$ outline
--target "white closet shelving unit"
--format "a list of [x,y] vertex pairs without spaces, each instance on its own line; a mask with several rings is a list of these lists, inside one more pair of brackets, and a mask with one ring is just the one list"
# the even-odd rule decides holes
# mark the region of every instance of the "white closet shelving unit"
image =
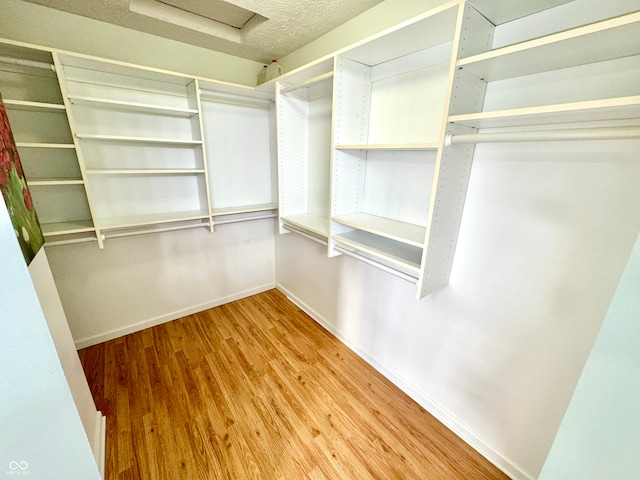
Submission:
[[387,33],[339,55],[336,59],[333,110],[334,114],[329,255],[347,254],[391,272],[396,275],[418,284],[418,298],[448,283],[448,270],[425,268],[424,252],[440,256],[447,244],[455,244],[457,230],[444,232],[430,242],[427,234],[436,219],[430,215],[434,204],[445,202],[451,194],[439,185],[445,171],[437,159],[443,139],[448,93],[453,73],[452,54],[458,21],[459,2],[450,2]]
[[95,213],[94,217],[99,237],[104,233],[108,239],[109,231],[188,222],[212,228],[206,160],[197,94],[197,81],[193,78],[67,55],[54,56],[62,79],[62,87],[79,151],[80,164],[87,181],[89,197]]
[[[640,50],[640,11],[630,11],[630,2],[610,2],[606,8],[607,18],[597,18],[599,8],[594,8],[593,2],[576,0],[572,2],[555,2],[554,9],[532,14],[525,3],[513,5],[508,2],[495,2],[491,5],[477,1],[467,2],[465,22],[469,33],[461,44],[457,62],[456,89],[472,92],[467,98],[452,105],[449,115],[450,125],[469,127],[472,133],[514,132],[513,141],[519,140],[516,132],[528,132],[548,128],[562,131],[562,125],[579,123],[586,127],[612,126],[611,121],[636,121],[640,116],[640,89],[638,85],[638,70]],[[549,25],[548,19],[554,14],[565,22]],[[466,136],[457,138],[471,143],[474,137]],[[595,138],[598,130],[591,130]],[[455,132],[451,140],[456,143]]]
[[273,93],[262,92],[246,87],[231,86],[216,82],[200,81],[198,90],[209,166],[208,181],[211,188],[210,206],[214,225],[236,221],[275,217],[278,206],[276,178],[276,147],[272,133],[275,129]]
[[334,59],[330,58],[291,73],[280,78],[276,85],[276,101],[277,105],[280,217],[280,232],[292,231],[326,245],[329,237],[330,211],[330,172]]
[[15,140],[45,238],[48,244],[61,239],[78,241],[97,240],[85,188],[85,182],[80,169],[64,103],[50,52],[15,44],[1,43],[0,48],[0,88],[10,119]]

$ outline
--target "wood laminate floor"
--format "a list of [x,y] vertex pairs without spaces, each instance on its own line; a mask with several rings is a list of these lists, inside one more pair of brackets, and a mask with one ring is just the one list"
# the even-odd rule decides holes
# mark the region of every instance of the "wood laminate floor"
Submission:
[[508,478],[277,291],[273,290],[79,351],[98,410],[107,416],[106,479],[267,479],[297,480],[380,479],[503,479]]

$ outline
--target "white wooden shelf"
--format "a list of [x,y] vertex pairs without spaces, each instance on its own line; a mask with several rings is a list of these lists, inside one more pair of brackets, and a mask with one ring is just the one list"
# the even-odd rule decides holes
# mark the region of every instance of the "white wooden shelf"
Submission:
[[71,103],[78,105],[87,105],[101,108],[105,108],[142,113],[147,113],[161,115],[183,117],[191,117],[198,114],[198,109],[170,107],[136,102],[132,102],[96,97],[69,94],[68,97]]
[[55,149],[75,149],[75,144],[57,143],[53,143],[31,142],[16,142],[16,147],[21,148],[32,148]]
[[30,187],[35,186],[52,186],[75,185],[83,185],[84,181],[80,178],[45,178],[36,178],[27,180]]
[[308,213],[300,214],[284,216],[281,217],[281,221],[286,224],[289,224],[302,230],[308,231],[327,239],[329,236],[329,219],[324,217]]
[[438,143],[413,143],[411,144],[355,144],[343,145],[345,144],[335,145],[335,149],[344,151],[353,150],[366,151],[364,150],[381,151],[434,151],[438,149]]
[[386,238],[359,230],[355,230],[341,234],[332,235],[331,239],[338,243],[365,253],[372,256],[380,259],[381,261],[395,265],[417,275],[419,274],[422,254],[422,249]]
[[214,208],[212,208],[211,211],[212,216],[218,216],[251,213],[274,210],[278,209],[278,203],[267,203],[263,204],[243,205],[237,206]]
[[332,221],[377,235],[421,248],[423,247],[426,233],[426,228],[421,226],[395,220],[365,213],[358,213],[354,214],[333,217]]
[[78,221],[73,221],[54,223],[46,223],[40,224],[45,237],[50,236],[69,235],[78,233],[91,232],[96,231],[91,220],[76,220]]
[[565,68],[617,58],[640,54],[640,42],[631,39],[640,38],[640,11],[630,14],[508,46],[458,60],[457,66],[462,69],[485,81],[492,81]]
[[178,222],[201,219],[209,219],[209,212],[206,210],[192,210],[194,211],[171,212],[166,212],[154,214],[138,215],[134,215],[125,217],[105,218],[98,219],[98,224],[102,230],[113,229],[126,228],[149,225],[153,225]]
[[161,138],[136,137],[128,136],[94,134],[93,134],[76,133],[77,139],[111,142],[130,143],[153,144],[180,146],[193,146],[203,144],[202,140],[175,139]]
[[10,109],[22,110],[40,112],[65,111],[65,106],[61,104],[48,103],[19,100],[4,98],[3,102],[6,107]]
[[471,0],[472,5],[483,14],[493,25],[498,25],[551,8],[557,6],[568,3],[574,0],[537,0],[533,2],[530,0]]
[[305,88],[309,88],[314,86],[326,80],[333,78],[333,70],[319,75],[288,86],[281,89],[280,93],[284,95],[288,94],[295,91]]
[[640,118],[640,96],[625,97],[550,105],[469,114],[455,115],[448,117],[449,122],[479,128],[485,128],[519,126],[568,123],[607,120],[618,120]]
[[85,173],[95,175],[181,175],[204,174],[206,170],[202,169],[87,169]]

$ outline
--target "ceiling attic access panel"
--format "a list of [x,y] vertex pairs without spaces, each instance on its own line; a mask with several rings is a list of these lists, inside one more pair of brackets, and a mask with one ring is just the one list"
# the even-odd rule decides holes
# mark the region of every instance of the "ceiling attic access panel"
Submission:
[[[422,257],[425,249],[433,191],[438,175],[438,158],[446,115],[448,93],[453,65],[452,56],[460,3],[451,2],[338,56],[334,76],[334,113],[331,214],[329,256],[346,254],[375,265],[413,283],[420,284],[425,276]],[[448,278],[432,284],[442,286],[446,284]],[[418,297],[424,296],[418,287]]]

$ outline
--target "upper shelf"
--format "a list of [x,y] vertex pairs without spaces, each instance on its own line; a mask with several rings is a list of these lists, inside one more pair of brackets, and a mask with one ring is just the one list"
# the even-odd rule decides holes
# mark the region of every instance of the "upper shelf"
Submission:
[[123,101],[96,97],[76,95],[69,94],[68,97],[71,103],[78,105],[89,105],[97,107],[114,109],[133,112],[182,117],[190,117],[198,114],[198,110],[194,109],[173,107],[163,106],[134,102]]
[[617,58],[640,54],[640,17],[640,11],[630,14],[504,47],[480,54],[460,59],[457,63],[458,67],[486,81],[498,80],[565,68]]

